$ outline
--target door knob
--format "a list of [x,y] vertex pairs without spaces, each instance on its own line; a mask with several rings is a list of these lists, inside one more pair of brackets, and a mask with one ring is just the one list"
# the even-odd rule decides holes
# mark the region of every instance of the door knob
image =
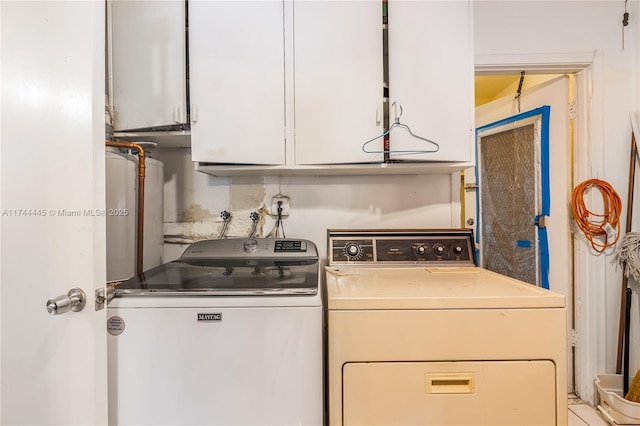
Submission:
[[47,301],[46,307],[49,314],[54,315],[58,315],[66,312],[70,310],[74,312],[78,312],[85,308],[86,302],[86,297],[84,292],[78,288],[73,288],[66,294]]

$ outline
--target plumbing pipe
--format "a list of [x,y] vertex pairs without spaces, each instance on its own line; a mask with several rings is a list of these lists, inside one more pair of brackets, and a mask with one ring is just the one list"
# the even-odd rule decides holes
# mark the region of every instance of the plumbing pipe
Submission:
[[145,169],[145,152],[142,146],[135,143],[111,141],[105,141],[106,146],[113,147],[133,149],[138,150],[138,180],[137,203],[137,233],[136,256],[136,275],[143,273],[143,268],[144,216],[144,191]]

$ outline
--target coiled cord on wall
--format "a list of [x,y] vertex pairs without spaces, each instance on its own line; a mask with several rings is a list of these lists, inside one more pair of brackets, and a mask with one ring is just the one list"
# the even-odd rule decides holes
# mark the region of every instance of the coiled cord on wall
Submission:
[[[574,189],[572,195],[572,211],[575,222],[588,240],[595,251],[599,253],[603,252],[608,248],[615,245],[619,238],[620,234],[620,216],[622,208],[622,202],[618,194],[608,182],[597,179],[591,179],[578,184]],[[584,199],[585,193],[592,188],[598,189],[602,196],[603,200],[603,214],[595,213],[589,210],[586,205]],[[612,230],[615,230],[615,236],[612,235]]]

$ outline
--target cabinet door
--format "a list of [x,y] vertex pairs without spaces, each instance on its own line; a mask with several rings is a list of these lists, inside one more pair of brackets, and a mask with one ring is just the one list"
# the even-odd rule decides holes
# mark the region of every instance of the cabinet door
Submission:
[[[373,1],[353,1],[343,2],[321,1],[297,1],[294,5],[295,115],[295,164],[324,164],[378,162],[383,159],[383,154],[366,154],[361,147],[365,142],[383,133],[383,58],[382,3]],[[371,150],[381,151],[383,144],[381,137],[366,147]]]
[[[406,153],[401,152],[391,153],[391,158],[395,160],[454,161],[470,161],[472,157],[473,103],[473,66],[470,5],[468,1],[424,1],[416,2],[396,0],[389,0],[389,80],[390,102],[402,107],[401,123],[407,125],[413,134],[436,142],[439,147],[412,136],[404,127],[391,128],[390,137],[390,150],[395,151],[431,151],[438,149],[436,153],[424,153],[420,152]],[[394,122],[394,108],[390,108],[390,121]]]
[[114,110],[114,127],[116,131],[159,127],[186,123],[186,53],[185,30],[185,2],[177,0],[161,1],[138,1],[110,0],[111,18],[111,47],[112,91]]
[[285,163],[284,25],[283,18],[283,1],[195,1],[189,3],[189,44],[192,160],[202,162],[277,165]]

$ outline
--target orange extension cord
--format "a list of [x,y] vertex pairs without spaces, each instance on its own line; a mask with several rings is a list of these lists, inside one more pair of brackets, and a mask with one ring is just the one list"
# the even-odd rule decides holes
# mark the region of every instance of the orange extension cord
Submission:
[[[619,196],[610,184],[604,181],[596,179],[590,179],[581,183],[574,188],[572,195],[572,210],[574,219],[579,227],[585,235],[594,250],[599,253],[603,252],[608,248],[615,245],[619,238],[620,234],[620,225],[619,221],[622,208],[622,203]],[[604,213],[598,214],[591,211],[586,207],[584,200],[585,193],[592,187],[598,188],[603,198]],[[616,235],[613,241],[610,241],[610,237],[606,230],[608,224],[616,231]],[[602,243],[596,238],[604,236],[604,243]],[[594,221],[590,217],[598,218]]]

